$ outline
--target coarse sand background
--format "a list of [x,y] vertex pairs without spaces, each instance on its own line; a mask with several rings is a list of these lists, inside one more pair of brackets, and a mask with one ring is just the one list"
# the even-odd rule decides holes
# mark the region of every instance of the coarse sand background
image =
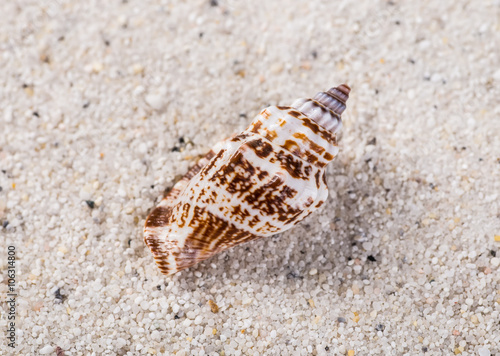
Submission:
[[[71,355],[500,355],[500,24],[500,1],[285,1],[191,0],[111,1],[19,0],[0,3],[0,224],[1,355],[55,355],[58,347]],[[244,129],[259,111],[269,105],[290,105],[294,100],[345,82],[352,86],[338,158],[328,168],[329,199],[323,207],[295,228],[281,235],[239,246],[168,278],[161,275],[142,239],[142,226],[149,211],[176,180],[218,141]],[[7,348],[7,248],[11,244],[17,251],[16,349]]]

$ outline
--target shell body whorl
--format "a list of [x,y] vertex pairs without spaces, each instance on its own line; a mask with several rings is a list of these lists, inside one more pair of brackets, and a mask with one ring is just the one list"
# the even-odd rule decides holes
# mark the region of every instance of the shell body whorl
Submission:
[[265,109],[256,117],[245,131],[218,144],[185,175],[147,218],[144,231],[145,242],[150,248],[162,273],[171,274],[193,265],[221,251],[241,243],[282,232],[292,227],[324,203],[328,195],[323,168],[339,153],[335,134],[341,126],[340,115],[345,107],[345,101],[349,92],[348,87],[344,85],[324,93],[318,93],[314,99],[298,99],[292,107],[272,106]]

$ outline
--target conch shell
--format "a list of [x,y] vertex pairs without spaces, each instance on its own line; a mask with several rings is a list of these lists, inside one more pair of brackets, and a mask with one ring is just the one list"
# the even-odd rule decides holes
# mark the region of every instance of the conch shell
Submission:
[[298,99],[290,106],[272,106],[261,111],[246,130],[226,140],[220,142],[179,181],[174,186],[170,192],[149,215],[145,222],[144,237],[162,273],[171,274],[187,268],[224,250],[242,243],[279,233],[291,228],[323,204],[329,195],[325,179],[325,167],[338,153],[336,134],[342,127],[341,113],[345,110],[350,88],[343,84],[327,91],[318,93],[313,99]]

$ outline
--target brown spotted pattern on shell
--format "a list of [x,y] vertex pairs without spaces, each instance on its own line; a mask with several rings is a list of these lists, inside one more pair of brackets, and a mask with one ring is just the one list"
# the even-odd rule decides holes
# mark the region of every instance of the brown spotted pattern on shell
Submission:
[[325,167],[338,153],[336,134],[342,127],[341,115],[351,90],[347,85],[343,84],[338,87],[319,93],[311,99],[298,99],[290,106],[271,106],[260,112],[247,129],[241,133],[219,143],[186,174],[150,214],[145,222],[144,237],[162,273],[171,274],[191,266],[219,252],[242,243],[288,230],[324,203],[328,195],[325,177]]

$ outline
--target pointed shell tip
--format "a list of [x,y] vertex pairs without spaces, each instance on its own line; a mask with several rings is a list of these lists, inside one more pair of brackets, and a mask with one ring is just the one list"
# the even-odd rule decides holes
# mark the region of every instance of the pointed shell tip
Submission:
[[336,89],[338,89],[347,95],[349,95],[349,94],[351,90],[351,88],[346,84],[342,84]]

